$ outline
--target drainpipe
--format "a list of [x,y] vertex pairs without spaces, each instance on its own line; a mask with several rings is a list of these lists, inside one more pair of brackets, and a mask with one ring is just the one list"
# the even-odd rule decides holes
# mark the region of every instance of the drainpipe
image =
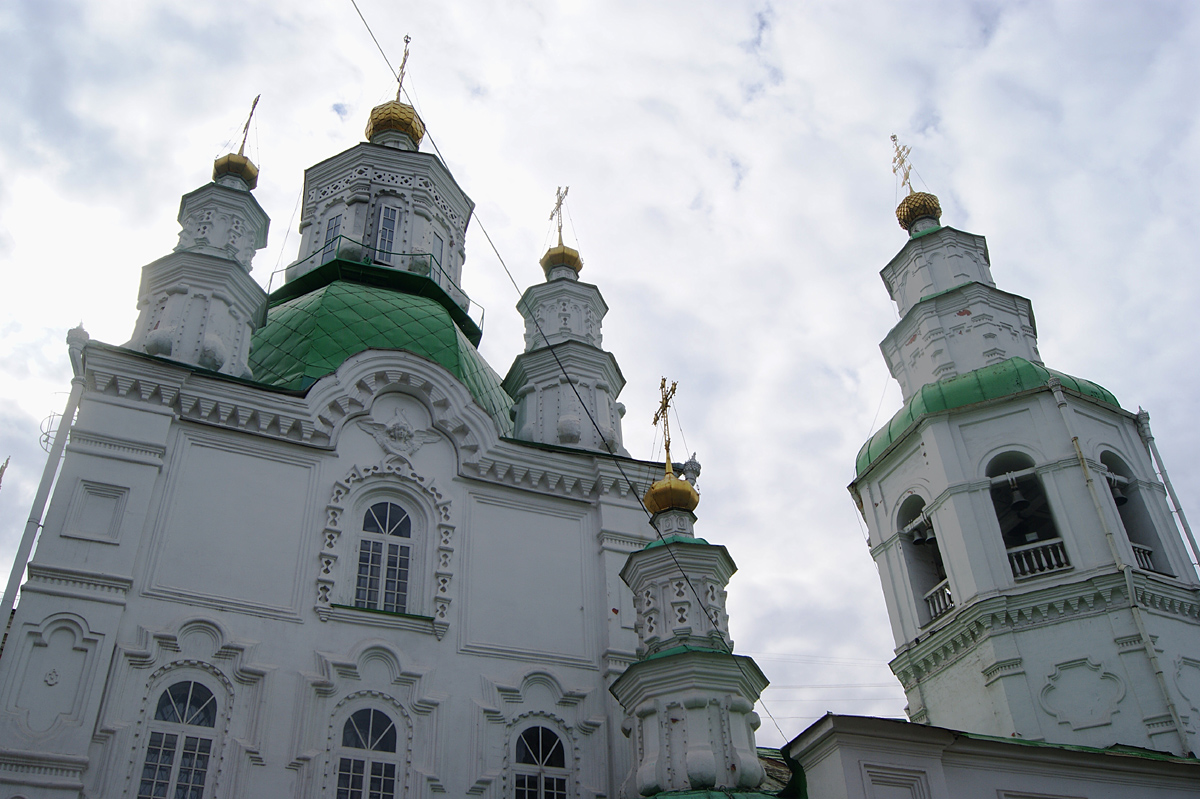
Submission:
[[74,376],[71,382],[71,391],[42,475],[26,527],[13,563],[12,570],[0,606],[0,619],[5,620],[6,628],[11,622],[11,616],[17,592],[26,569],[49,496],[68,437],[68,432],[74,419],[84,387],[83,362],[83,348],[90,338],[81,325],[68,332],[66,340]]
[[1092,471],[1088,466],[1080,446],[1079,437],[1075,434],[1060,380],[1052,376],[1046,383],[1052,391],[1072,443],[1094,506],[1098,516],[1114,561],[1124,578],[1133,618],[1166,705],[1182,745],[1181,755],[1186,756],[1191,752],[1191,745],[1176,706],[1171,698],[1153,641],[1145,625],[1136,593],[1131,568],[1120,556],[1102,504],[1096,490]]
[[1175,513],[1184,531],[1196,563],[1200,566],[1200,550],[1166,470],[1150,429],[1148,412],[1139,407],[1137,421],[1139,434],[1150,453],[1165,486]]

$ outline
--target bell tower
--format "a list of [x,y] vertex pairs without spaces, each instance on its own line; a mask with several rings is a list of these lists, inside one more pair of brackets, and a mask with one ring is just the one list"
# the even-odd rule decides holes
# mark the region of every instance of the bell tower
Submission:
[[904,405],[860,450],[850,491],[870,529],[869,545],[880,572],[897,650],[891,667],[905,688],[911,720],[984,734],[1101,747],[1123,744],[1184,754],[1197,751],[1196,725],[1200,722],[1200,583],[1172,511],[1162,481],[1145,412],[1131,413],[1100,385],[1051,370],[1041,362],[1031,302],[996,286],[984,237],[941,225],[938,198],[912,189],[896,210],[909,239],[880,274],[902,317],[880,344],[884,358],[903,391]]

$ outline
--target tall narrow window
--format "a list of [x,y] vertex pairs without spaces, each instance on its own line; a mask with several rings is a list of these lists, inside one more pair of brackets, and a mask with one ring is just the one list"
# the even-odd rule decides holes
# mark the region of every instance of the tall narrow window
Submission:
[[377,260],[392,264],[393,256],[393,249],[398,218],[397,209],[385,206],[381,209],[377,252],[376,256]]
[[1122,524],[1133,549],[1137,566],[1143,569],[1170,574],[1158,534],[1145,501],[1145,497],[1127,464],[1113,452],[1103,452],[1100,459],[1108,471],[1108,484]]
[[325,263],[333,259],[337,251],[338,238],[340,233],[341,214],[331,217],[328,221],[326,227],[325,243],[322,255],[322,263]]
[[443,258],[444,242],[442,237],[435,231],[431,231],[431,254],[435,262],[440,266],[442,262]]
[[352,714],[343,727],[342,747],[351,751],[339,758],[338,770],[337,799],[394,799],[397,794],[397,769],[394,756],[397,748],[397,731],[392,719],[377,709],[363,709]]
[[355,601],[355,606],[400,613],[406,612],[411,550],[411,517],[401,506],[387,501],[373,504],[366,512],[363,522],[363,536],[360,545]]
[[903,543],[902,547],[918,609],[917,615],[923,625],[955,608],[934,528],[930,519],[925,512],[925,500],[917,495],[911,495],[901,505],[897,520]]
[[566,768],[566,758],[562,740],[551,730],[544,727],[531,727],[523,732],[516,741],[515,762],[513,773],[515,799],[567,799],[568,772]]
[[159,799],[164,796],[179,799],[203,799],[206,795],[206,783],[210,761],[213,755],[214,731],[217,714],[217,702],[211,691],[201,683],[186,681],[173,684],[160,695],[148,740],[147,752],[137,794],[137,799]]
[[1023,453],[1011,452],[997,456],[989,463],[985,475],[991,479],[990,493],[1014,577],[1023,578],[1070,568],[1070,564],[1040,479],[1035,470],[1033,460]]

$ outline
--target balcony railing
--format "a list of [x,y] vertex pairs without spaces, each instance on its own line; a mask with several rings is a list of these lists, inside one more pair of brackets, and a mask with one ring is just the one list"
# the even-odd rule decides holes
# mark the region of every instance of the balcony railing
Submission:
[[1061,538],[1051,539],[1008,549],[1008,555],[1014,579],[1022,579],[1070,569],[1071,565],[1068,558]]
[[948,583],[948,579],[941,582],[923,596],[929,613],[929,620],[932,621],[955,607]]
[[1151,571],[1157,571],[1154,566],[1153,557],[1153,549],[1142,545],[1131,542],[1136,561],[1139,568]]
[[[443,268],[439,261],[431,253],[402,253],[371,247],[345,236],[338,236],[324,244],[312,254],[286,267],[285,273],[292,273],[302,268],[325,264],[334,260],[342,260],[411,273],[428,278],[448,295],[452,301],[465,311],[478,328],[482,331],[485,308],[472,300]],[[269,293],[276,277],[273,273],[268,288]]]

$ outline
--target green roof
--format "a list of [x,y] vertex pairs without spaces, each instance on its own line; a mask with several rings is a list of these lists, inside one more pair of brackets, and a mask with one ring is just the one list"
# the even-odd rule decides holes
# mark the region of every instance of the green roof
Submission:
[[925,416],[1011,395],[1045,386],[1051,377],[1057,377],[1064,387],[1092,399],[1121,407],[1112,393],[1095,383],[1051,370],[1018,357],[1013,357],[1000,363],[991,365],[936,383],[927,384],[914,394],[886,425],[874,434],[861,448],[856,459],[856,477],[861,476],[880,455],[910,430]]
[[368,285],[357,280],[335,279],[298,296],[293,292],[275,292],[265,323],[252,336],[250,364],[255,381],[281,388],[304,391],[321,378],[332,373],[351,356],[372,349],[406,351],[443,366],[464,384],[483,409],[495,420],[502,436],[513,431],[509,411],[514,402],[502,388],[500,377],[492,370],[460,328],[443,302],[434,297],[417,295],[385,285]]

